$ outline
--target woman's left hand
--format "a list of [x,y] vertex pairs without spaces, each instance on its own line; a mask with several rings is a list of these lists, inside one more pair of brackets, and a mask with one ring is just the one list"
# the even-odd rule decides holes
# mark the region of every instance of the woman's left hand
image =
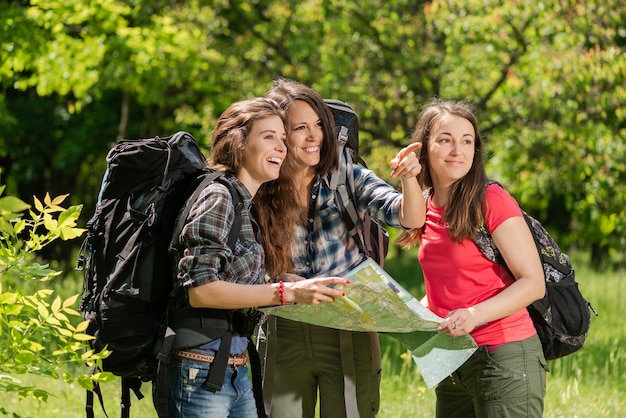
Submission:
[[418,150],[422,147],[422,143],[417,142],[409,145],[401,150],[390,162],[390,166],[392,170],[391,175],[392,178],[400,177],[405,178],[414,178],[421,172],[421,166],[417,154]]
[[471,307],[469,308],[463,308],[450,311],[446,318],[437,326],[437,331],[449,334],[456,337],[468,334],[474,330],[479,325],[476,310],[475,308]]

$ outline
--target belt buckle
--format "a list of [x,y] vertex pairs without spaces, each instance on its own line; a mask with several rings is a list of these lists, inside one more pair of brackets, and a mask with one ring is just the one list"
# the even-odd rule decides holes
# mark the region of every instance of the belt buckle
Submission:
[[232,366],[235,368],[245,365],[248,361],[248,357],[245,353],[240,355],[230,357],[232,358]]

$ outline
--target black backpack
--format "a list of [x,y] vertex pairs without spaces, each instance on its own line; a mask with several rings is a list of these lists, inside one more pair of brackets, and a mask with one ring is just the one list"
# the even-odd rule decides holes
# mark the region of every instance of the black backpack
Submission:
[[[546,284],[546,293],[544,297],[530,304],[527,308],[541,341],[545,357],[549,360],[562,357],[580,350],[584,345],[590,325],[592,311],[597,314],[591,305],[583,296],[575,279],[575,271],[567,254],[562,251],[541,223],[522,210],[523,217],[528,225],[536,245],[542,263]],[[474,238],[476,245],[488,260],[503,265],[508,269],[487,228],[484,223]],[[502,187],[499,183],[490,180],[488,184],[497,184]]]
[[[79,256],[79,269],[84,270],[83,298],[80,307],[85,319],[90,322],[87,332],[95,337],[89,344],[97,353],[105,348],[112,353],[102,360],[102,370],[110,372],[122,378],[122,417],[129,417],[130,389],[141,400],[141,383],[158,378],[164,380],[164,364],[174,341],[175,332],[168,322],[168,306],[173,299],[174,267],[169,252],[177,240],[193,202],[197,199],[201,191],[214,181],[220,181],[223,173],[209,169],[206,160],[192,135],[181,131],[170,137],[120,141],[107,155],[107,167],[94,214],[87,224],[88,233]],[[87,417],[93,417],[93,392],[97,394],[104,410],[99,384],[94,384],[94,390],[87,392]],[[236,217],[227,243],[233,250],[240,231],[240,218]],[[159,395],[159,415],[165,415],[167,407],[164,382],[158,386],[164,391]],[[211,337],[219,337],[231,328],[229,311],[220,311],[223,318],[222,333]],[[222,181],[230,190],[235,207],[240,203],[240,196],[227,181]],[[189,317],[196,318],[199,313],[194,311]],[[221,387],[223,376],[215,381]]]
[[389,233],[377,220],[373,219],[366,213],[361,218],[356,210],[356,200],[352,164],[356,162],[367,168],[365,161],[359,156],[359,134],[358,117],[355,111],[346,103],[340,100],[326,99],[325,101],[331,109],[335,122],[339,146],[339,167],[331,174],[330,187],[334,192],[337,200],[341,206],[341,214],[350,234],[354,238],[362,253],[370,257],[382,267],[388,253],[389,243]]

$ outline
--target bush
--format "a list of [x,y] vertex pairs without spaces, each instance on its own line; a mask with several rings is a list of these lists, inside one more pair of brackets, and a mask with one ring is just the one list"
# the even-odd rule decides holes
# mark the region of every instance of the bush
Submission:
[[[17,198],[9,196],[2,197],[5,187],[0,185],[0,392],[13,393],[21,399],[27,397],[46,401],[50,394],[47,389],[22,383],[18,376],[31,375],[45,376],[70,382],[77,378],[82,386],[90,387],[91,376],[74,376],[69,372],[68,364],[92,363],[102,356],[84,350],[85,342],[93,337],[84,333],[87,323],[80,320],[81,314],[73,308],[79,295],[75,294],[63,300],[54,290],[46,288],[46,283],[58,277],[61,273],[38,261],[35,253],[58,239],[67,240],[74,239],[84,234],[84,230],[75,226],[83,206],[72,206],[66,209],[60,206],[68,195],[60,196],[53,199],[47,194],[43,202],[34,197],[34,208]],[[1,405],[0,413],[11,414]]]

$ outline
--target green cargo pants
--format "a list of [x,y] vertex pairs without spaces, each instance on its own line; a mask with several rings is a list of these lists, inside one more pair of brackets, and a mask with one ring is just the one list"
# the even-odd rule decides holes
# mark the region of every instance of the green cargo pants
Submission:
[[489,351],[486,345],[481,347],[456,371],[436,387],[436,417],[441,418],[523,418],[543,417],[543,402],[546,390],[546,372],[549,370],[537,335],[525,340],[503,344]]

